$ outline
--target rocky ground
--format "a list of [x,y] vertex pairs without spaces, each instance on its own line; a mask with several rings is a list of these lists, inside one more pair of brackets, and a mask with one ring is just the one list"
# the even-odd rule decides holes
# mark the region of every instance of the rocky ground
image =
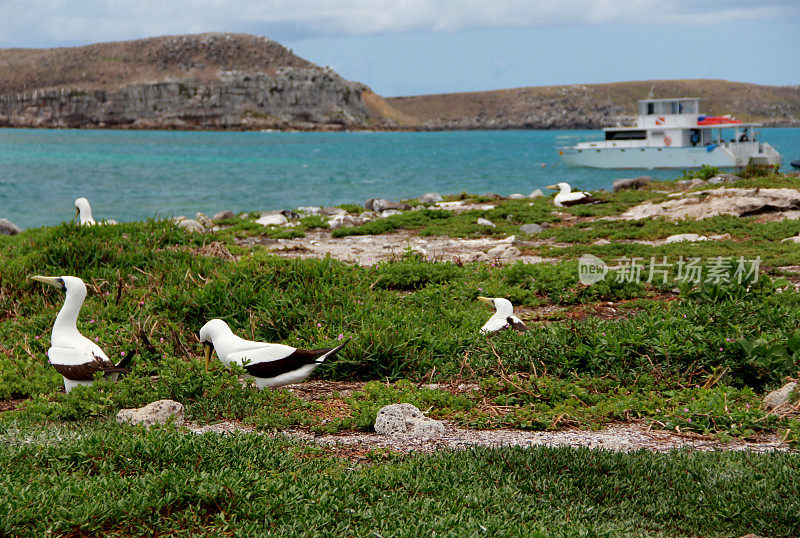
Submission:
[[[715,437],[686,432],[664,430],[656,421],[639,421],[612,423],[599,430],[564,429],[557,431],[536,431],[505,429],[481,430],[467,429],[445,421],[439,431],[422,435],[412,433],[387,435],[379,433],[352,432],[318,435],[305,430],[295,429],[264,434],[284,436],[320,445],[335,455],[355,459],[364,458],[367,452],[384,451],[402,454],[417,452],[429,453],[440,450],[457,450],[475,447],[520,447],[543,446],[554,447],[567,446],[592,448],[623,452],[642,450],[664,452],[676,449],[688,449],[700,451],[729,450],[761,452],[791,450],[778,434],[761,435],[750,438],[721,441]],[[332,417],[346,413],[348,408],[341,399],[362,387],[365,383],[320,381],[312,381],[286,387],[297,397],[323,403]],[[227,421],[214,424],[184,423],[185,427],[194,434],[229,434],[240,432],[256,434],[256,430],[238,423]],[[423,385],[423,388],[457,391],[474,390],[471,386]],[[177,413],[182,417],[179,403],[171,402],[159,406],[169,410],[166,416]],[[122,410],[117,420],[128,420],[136,411]],[[155,421],[163,421],[163,417],[156,417]],[[439,422],[422,418],[428,422]]]

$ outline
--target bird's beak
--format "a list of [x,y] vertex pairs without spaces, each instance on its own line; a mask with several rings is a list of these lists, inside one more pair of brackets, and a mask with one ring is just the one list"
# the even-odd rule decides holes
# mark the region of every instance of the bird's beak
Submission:
[[74,218],[77,219],[79,218],[80,212],[79,208],[76,207],[75,216]]
[[36,275],[29,278],[61,289],[63,288],[63,283],[59,277],[52,277]]
[[485,303],[490,306],[494,306],[493,300],[490,298],[482,296],[478,296],[477,299]]
[[560,190],[558,186],[556,185],[549,185],[551,186],[547,186],[546,189],[549,189]]
[[202,342],[204,355],[205,367],[206,371],[208,371],[210,363],[210,359],[213,348],[212,344],[206,342]]

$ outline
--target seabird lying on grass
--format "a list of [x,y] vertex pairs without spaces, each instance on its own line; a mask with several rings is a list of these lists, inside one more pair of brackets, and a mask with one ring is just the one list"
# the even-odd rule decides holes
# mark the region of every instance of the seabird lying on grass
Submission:
[[527,326],[514,314],[512,305],[510,301],[504,298],[491,298],[479,296],[478,299],[495,308],[495,314],[481,327],[480,332],[484,334],[506,329],[511,329],[519,332],[523,332],[527,330]]
[[561,191],[554,197],[554,205],[558,207],[567,207],[575,205],[595,203],[600,203],[601,201],[593,197],[587,192],[576,191],[572,192],[569,184],[561,181],[560,183],[546,187],[548,189],[555,189]]
[[229,327],[223,320],[214,319],[204,324],[199,333],[199,338],[204,347],[204,357],[207,370],[212,350],[217,352],[218,359],[228,367],[232,362],[241,365],[254,380],[259,389],[267,387],[273,388],[300,382],[310,375],[312,371],[328,358],[333,356],[344,347],[347,341],[335,348],[312,350],[298,349],[287,345],[244,340],[233,334]]
[[76,325],[78,314],[86,296],[86,287],[82,279],[72,276],[50,277],[37,275],[30,278],[54,286],[65,292],[65,301],[54,322],[51,337],[51,346],[47,353],[50,362],[59,374],[63,376],[65,389],[68,394],[77,385],[92,385],[95,373],[101,372],[116,380],[119,373],[129,373],[126,367],[135,352],[130,352],[116,365],[111,362],[101,348],[78,331]]
[[[81,225],[91,226],[98,223],[93,218],[91,207],[87,199],[82,197],[75,200],[76,213],[75,217],[78,218]],[[115,220],[111,219],[107,219],[100,224],[118,224]]]

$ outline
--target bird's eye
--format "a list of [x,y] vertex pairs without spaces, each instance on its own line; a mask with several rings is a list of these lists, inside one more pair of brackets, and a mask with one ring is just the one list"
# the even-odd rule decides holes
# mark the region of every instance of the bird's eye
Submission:
[[58,278],[58,283],[59,281],[61,291],[66,291],[66,285],[63,279],[62,278]]

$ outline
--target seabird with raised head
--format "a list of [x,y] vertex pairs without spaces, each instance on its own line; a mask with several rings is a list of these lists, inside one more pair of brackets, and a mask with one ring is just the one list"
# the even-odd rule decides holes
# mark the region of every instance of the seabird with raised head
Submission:
[[347,341],[334,348],[310,350],[296,348],[288,345],[245,340],[233,334],[226,322],[220,319],[212,319],[200,329],[199,338],[204,348],[204,357],[207,370],[209,365],[211,352],[215,351],[220,361],[227,366],[233,363],[241,365],[260,389],[278,387],[301,382],[310,375],[312,371],[326,360],[336,355],[345,345]]
[[76,212],[75,217],[79,219],[80,226],[81,225],[89,226],[97,224],[93,217],[91,208],[88,201],[85,197],[77,198],[74,203]]
[[[89,202],[84,196],[75,200],[75,206],[76,212],[75,217],[79,219],[80,225],[90,226],[98,224],[93,217],[91,208]],[[107,219],[99,224],[117,224],[117,221],[111,219]]]
[[593,197],[587,192],[578,191],[572,192],[570,185],[566,182],[562,182],[545,187],[548,189],[555,189],[560,191],[554,198],[554,205],[558,207],[566,207],[583,204],[599,203],[603,202]]
[[495,312],[485,324],[481,327],[480,332],[485,334],[507,329],[523,332],[528,329],[524,322],[514,314],[513,307],[510,301],[504,298],[491,298],[479,296],[479,300],[495,308]]
[[63,376],[65,389],[68,394],[77,385],[91,385],[97,372],[101,372],[106,376],[116,380],[120,373],[128,373],[127,365],[135,352],[129,352],[118,364],[113,364],[98,345],[82,335],[78,330],[76,325],[78,314],[87,294],[86,286],[80,278],[72,276],[49,277],[36,275],[30,279],[54,286],[65,293],[65,301],[55,320],[51,335],[51,346],[47,353],[49,361],[59,374]]

